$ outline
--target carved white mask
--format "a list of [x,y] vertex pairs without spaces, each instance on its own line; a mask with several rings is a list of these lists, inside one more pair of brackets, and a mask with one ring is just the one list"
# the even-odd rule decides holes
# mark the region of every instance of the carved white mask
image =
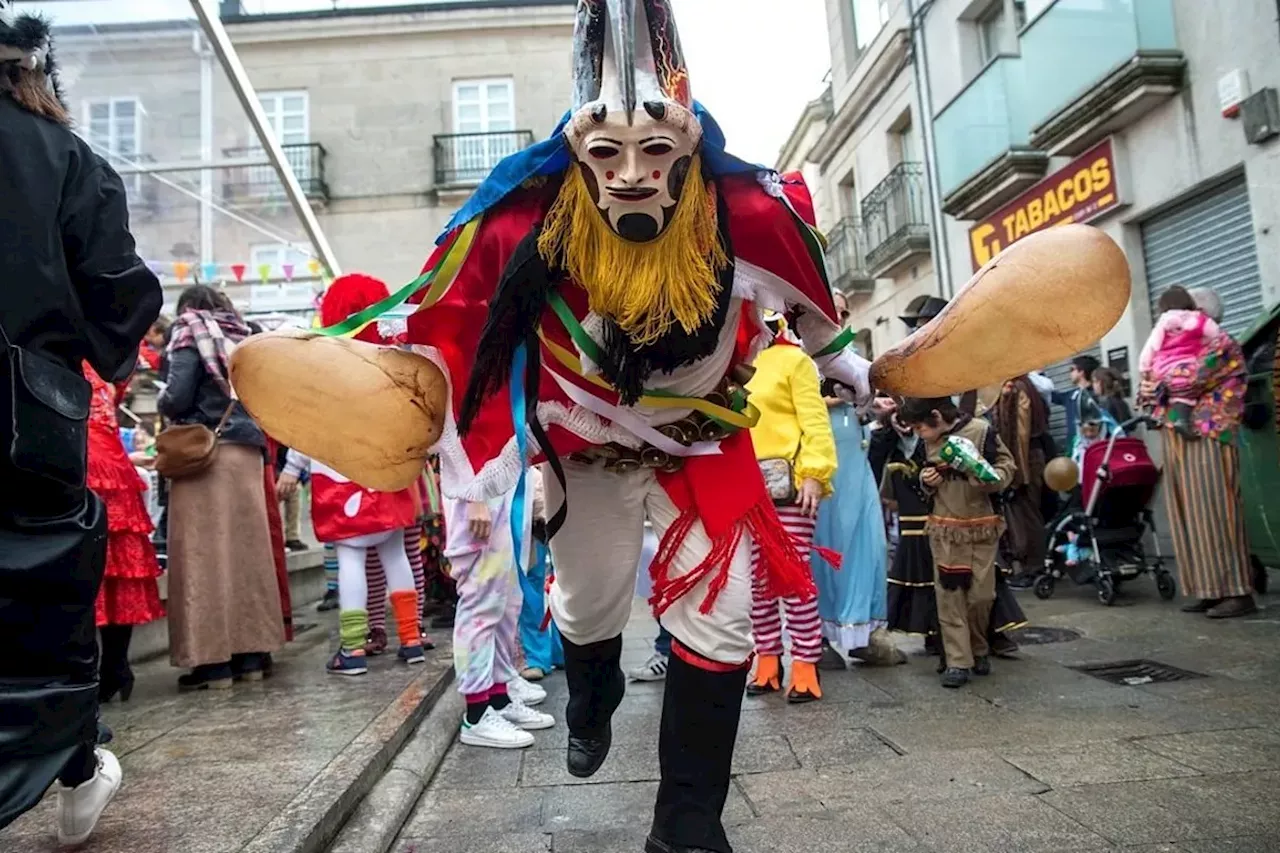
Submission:
[[611,228],[625,240],[647,243],[665,230],[680,198],[700,136],[700,127],[691,113],[675,103],[648,102],[642,110],[637,110],[630,125],[622,111],[609,111],[603,103],[579,113],[568,133],[596,207]]
[[693,100],[670,0],[578,0],[574,50],[575,90],[573,115],[565,131],[566,140],[575,155],[597,208],[612,230],[628,241],[647,242],[663,233],[676,209],[703,133],[693,110]]

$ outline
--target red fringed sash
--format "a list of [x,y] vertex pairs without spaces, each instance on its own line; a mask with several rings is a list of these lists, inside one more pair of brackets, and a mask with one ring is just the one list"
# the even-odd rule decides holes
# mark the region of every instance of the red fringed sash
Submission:
[[[681,513],[666,533],[650,567],[653,589],[649,602],[656,617],[662,615],[673,604],[710,576],[709,588],[698,610],[705,615],[711,612],[728,579],[730,565],[745,532],[750,534],[758,547],[767,596],[811,600],[817,593],[809,563],[803,558],[793,537],[785,530],[764,485],[748,433],[742,431],[721,442],[722,454],[688,458],[679,472],[659,475],[660,483]],[[695,523],[700,520],[712,544],[702,563],[680,577],[671,577],[673,563]],[[842,556],[823,547],[817,553],[838,570]]]

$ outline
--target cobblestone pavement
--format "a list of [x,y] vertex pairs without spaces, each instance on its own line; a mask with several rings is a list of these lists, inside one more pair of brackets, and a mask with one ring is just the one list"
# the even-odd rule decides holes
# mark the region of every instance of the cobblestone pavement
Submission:
[[[448,645],[429,653],[427,665],[412,668],[396,662],[393,654],[372,660],[370,674],[357,679],[328,676],[323,667],[336,640],[336,614],[318,615],[309,607],[295,611],[295,624],[307,628],[277,656],[274,675],[259,683],[237,683],[233,689],[179,694],[176,688],[177,671],[163,658],[135,667],[138,682],[129,703],[114,701],[103,708],[102,717],[115,732],[110,747],[122,761],[124,784],[81,853],[289,853],[329,830],[345,799],[369,789],[364,777],[376,777],[425,710],[424,703],[452,667]],[[37,807],[0,833],[1,853],[48,853],[56,849],[53,792]]]
[[[796,853],[828,850],[885,853],[1062,853],[1093,850],[1198,853],[1257,853],[1280,850],[1280,609],[1274,597],[1253,618],[1214,622],[1157,599],[1153,582],[1140,578],[1113,608],[1102,607],[1087,588],[1064,588],[1048,603],[1020,594],[1033,625],[1077,630],[1078,640],[1024,647],[1017,661],[996,661],[994,674],[958,691],[943,691],[917,640],[902,640],[911,655],[907,666],[824,674],[823,702],[789,707],[778,697],[745,700],[726,821],[736,853]],[[545,681],[551,697],[543,707],[562,720],[527,751],[487,750],[454,745],[393,848],[400,853],[638,853],[648,827],[658,776],[656,743],[662,684],[632,684],[616,719],[614,748],[605,766],[591,780],[574,780],[564,770],[563,675]],[[1139,658],[1152,660],[1202,675],[1168,683],[1111,684],[1070,667]],[[626,667],[646,659],[655,626],[639,606],[626,635]]]

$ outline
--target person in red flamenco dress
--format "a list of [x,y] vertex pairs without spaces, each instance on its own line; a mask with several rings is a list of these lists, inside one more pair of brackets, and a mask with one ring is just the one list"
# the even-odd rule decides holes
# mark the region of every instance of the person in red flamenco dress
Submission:
[[135,680],[127,659],[133,628],[165,616],[156,579],[162,573],[150,538],[154,526],[147,512],[143,495],[147,487],[133,466],[120,438],[116,409],[123,384],[118,388],[105,383],[86,362],[83,371],[93,390],[89,420],[87,485],[105,504],[108,522],[108,538],[105,576],[96,601],[96,622],[101,634],[99,701],[105,703],[118,693],[122,701],[129,700]]

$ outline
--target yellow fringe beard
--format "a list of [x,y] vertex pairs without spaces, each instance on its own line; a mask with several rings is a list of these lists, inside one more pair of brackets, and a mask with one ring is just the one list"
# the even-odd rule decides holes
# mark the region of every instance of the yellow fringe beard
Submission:
[[650,242],[638,243],[622,239],[608,225],[592,198],[578,165],[571,166],[555,201],[545,219],[537,246],[544,260],[567,271],[588,293],[590,310],[615,321],[636,346],[654,343],[677,323],[690,334],[713,317],[721,287],[718,275],[730,262],[720,242],[714,190],[702,177],[700,157],[694,156],[684,190],[667,230]]

